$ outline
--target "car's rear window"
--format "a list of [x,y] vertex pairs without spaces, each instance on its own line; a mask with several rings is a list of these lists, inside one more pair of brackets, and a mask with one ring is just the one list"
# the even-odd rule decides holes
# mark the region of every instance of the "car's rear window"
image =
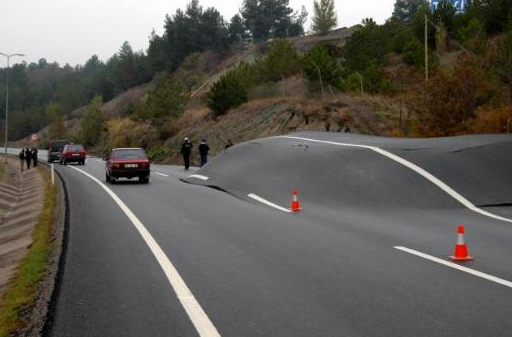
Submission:
[[145,153],[144,150],[140,149],[125,149],[121,150],[114,150],[113,153],[113,158],[118,159],[132,159],[147,158]]
[[51,143],[51,147],[53,152],[59,151],[66,145],[71,143],[67,141],[66,141],[55,141]]
[[84,151],[84,149],[82,145],[67,145],[67,151]]

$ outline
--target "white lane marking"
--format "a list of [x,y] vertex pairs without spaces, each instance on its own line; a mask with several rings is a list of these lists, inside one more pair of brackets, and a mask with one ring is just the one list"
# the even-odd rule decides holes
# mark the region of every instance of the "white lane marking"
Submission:
[[169,175],[158,172],[155,172],[156,174],[164,177],[169,177]]
[[195,178],[206,181],[210,178],[209,177],[202,175],[195,174],[191,175],[187,178]]
[[147,229],[136,216],[118,196],[104,184],[95,177],[84,171],[73,166],[68,166],[85,175],[102,187],[109,196],[113,199],[126,215],[140,234],[157,260],[168,279],[177,296],[200,336],[220,336],[217,330],[192,293],[168,257]]
[[503,285],[507,287],[512,288],[512,282],[503,279],[469,268],[429,255],[415,250],[400,246],[396,246],[395,249],[429,260],[448,267],[470,274],[487,280],[493,282]]
[[473,204],[467,199],[429,172],[407,160],[382,149],[377,147],[357,144],[342,143],[305,138],[301,137],[287,136],[279,136],[275,138],[284,138],[301,140],[327,144],[341,146],[362,148],[374,151],[414,171],[425,178],[470,210],[485,216],[502,221],[512,223],[512,219],[502,217],[486,211],[479,208]]
[[271,202],[256,195],[251,193],[252,194],[248,194],[248,198],[249,197],[257,201],[267,205],[274,208],[282,211],[288,213],[292,213],[292,211],[290,210],[275,204]]

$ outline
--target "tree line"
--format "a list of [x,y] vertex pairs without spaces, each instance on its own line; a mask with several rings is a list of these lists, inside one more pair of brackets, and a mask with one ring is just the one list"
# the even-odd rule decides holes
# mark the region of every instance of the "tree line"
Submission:
[[[145,51],[134,51],[128,41],[123,43],[118,52],[104,62],[94,55],[84,64],[73,67],[68,64],[61,66],[57,62],[49,63],[43,57],[36,63],[23,63],[14,65],[10,70],[10,94],[11,128],[10,139],[18,139],[39,130],[47,124],[90,102],[97,96],[101,96],[104,101],[108,101],[120,93],[134,86],[148,82],[157,74],[161,72],[174,73],[189,56],[207,51],[211,51],[220,55],[227,53],[247,40],[256,42],[276,38],[283,38],[303,35],[308,14],[305,9],[293,10],[289,5],[289,0],[244,0],[239,13],[235,15],[228,21],[213,7],[203,8],[197,0],[192,0],[184,9],[179,9],[172,15],[166,15],[164,26],[164,33],[160,36],[153,31],[149,38],[149,48]],[[0,84],[0,120],[5,117],[5,86]],[[323,35],[335,25],[335,21],[317,28]],[[0,69],[0,83],[6,83],[6,69]],[[333,4],[334,0],[321,0]],[[48,106],[53,113],[47,114]],[[190,85],[184,84],[190,90]]]
[[[268,83],[281,81],[281,77],[300,76],[309,83],[322,81],[324,86],[332,86],[343,92],[362,92],[387,95],[404,101],[415,119],[414,132],[419,135],[444,136],[480,130],[502,132],[508,118],[512,117],[512,6],[512,0],[473,0],[463,13],[458,13],[450,1],[442,1],[433,12],[427,0],[396,0],[393,15],[383,24],[379,25],[372,19],[365,19],[355,27],[341,48],[331,45],[319,44],[299,54],[289,42],[281,41],[273,43],[267,56],[250,64],[242,64],[227,73],[215,83],[207,96],[207,105],[219,115],[248,101],[248,93],[252,88]],[[428,21],[428,61],[430,81],[425,81],[425,17]],[[476,117],[490,119],[495,127],[475,129]],[[454,60],[447,63],[451,56]]]

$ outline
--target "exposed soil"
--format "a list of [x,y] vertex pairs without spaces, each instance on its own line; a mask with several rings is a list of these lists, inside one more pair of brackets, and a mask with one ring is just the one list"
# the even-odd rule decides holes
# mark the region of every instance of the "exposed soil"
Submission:
[[307,97],[293,97],[260,99],[252,101],[217,118],[207,109],[188,110],[173,125],[177,132],[166,142],[165,146],[169,155],[165,161],[169,163],[181,163],[179,149],[184,137],[190,138],[196,145],[194,153],[197,157],[197,146],[202,138],[206,138],[211,149],[210,156],[214,156],[222,150],[229,139],[236,143],[264,137],[286,134],[298,131],[320,131],[345,132],[394,136],[398,122],[399,111],[392,102],[377,96],[338,94],[326,99]]

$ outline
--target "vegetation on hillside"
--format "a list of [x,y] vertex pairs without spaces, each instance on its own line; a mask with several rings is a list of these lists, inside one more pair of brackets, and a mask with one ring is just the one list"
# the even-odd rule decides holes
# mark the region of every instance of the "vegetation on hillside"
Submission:
[[[473,1],[464,14],[457,14],[450,1],[442,1],[435,11],[431,12],[427,1],[417,0],[396,0],[394,15],[381,26],[372,19],[365,19],[355,29],[342,48],[319,44],[298,56],[289,43],[288,52],[277,54],[284,60],[299,60],[300,67],[289,67],[288,63],[280,63],[268,56],[249,65],[242,65],[224,75],[212,88],[207,97],[208,105],[217,115],[248,101],[247,91],[252,87],[280,80],[279,74],[298,75],[310,83],[320,83],[322,89],[331,86],[342,92],[358,91],[395,97],[404,102],[410,113],[411,119],[403,122],[401,133],[422,136],[446,136],[476,131],[475,124],[482,125],[479,119],[498,120],[493,125],[501,122],[501,132],[505,131],[507,119],[503,112],[506,107],[512,110],[512,0]],[[425,77],[425,17],[428,22],[428,81]],[[287,41],[279,41],[271,45],[269,55],[279,50],[286,50]],[[266,75],[269,64],[272,64],[273,78]],[[480,128],[481,132],[496,131],[495,126],[490,131]],[[401,60],[393,64],[392,59]]]
[[[104,62],[94,55],[84,64],[73,67],[68,64],[62,66],[55,62],[50,63],[42,57],[38,63],[23,63],[14,65],[10,70],[10,96],[11,126],[10,139],[14,140],[19,139],[39,130],[46,125],[56,122],[55,114],[48,119],[45,112],[47,106],[52,105],[61,117],[66,117],[75,109],[87,104],[96,96],[101,96],[104,101],[109,101],[120,93],[134,86],[148,82],[157,74],[161,72],[173,73],[192,54],[210,51],[218,55],[223,55],[243,43],[243,39],[250,37],[256,41],[272,38],[297,36],[304,34],[304,25],[307,15],[306,10],[296,11],[289,7],[289,0],[273,0],[269,1],[249,0],[244,1],[239,14],[235,15],[228,23],[214,7],[204,9],[197,0],[192,0],[184,10],[179,9],[172,15],[167,15],[164,23],[165,31],[161,36],[151,33],[148,51],[134,51],[128,41],[124,42],[117,53]],[[0,120],[5,117],[5,85],[0,87]],[[5,83],[8,69],[0,69],[0,83]],[[190,91],[191,85],[182,79],[182,84]]]
[[[45,119],[50,125],[48,132],[51,138],[66,136],[102,151],[113,146],[143,146],[156,156],[165,155],[174,138],[182,134],[183,119],[191,105],[203,115],[206,107],[212,112],[211,117],[219,123],[222,116],[257,97],[256,92],[266,91],[283,98],[285,84],[299,81],[307,91],[305,99],[337,99],[335,93],[379,95],[398,107],[400,118],[392,134],[415,136],[444,136],[475,132],[504,132],[512,113],[512,0],[473,0],[464,13],[458,14],[449,1],[442,1],[433,13],[427,0],[396,0],[393,15],[382,25],[370,18],[364,19],[342,43],[326,43],[322,35],[328,33],[336,21],[332,0],[316,0],[313,27],[319,38],[306,38],[311,42],[297,49],[297,39],[286,39],[304,32],[305,11],[295,12],[288,6],[288,0],[245,0],[239,13],[227,23],[214,8],[204,9],[194,0],[187,7],[166,18],[164,35],[153,34],[147,54],[130,52],[129,44],[125,44],[115,56],[118,72],[106,70],[107,78],[114,79],[111,91],[102,92],[101,81],[95,82],[98,87],[81,98],[83,102],[90,102],[80,129],[64,136],[63,117],[68,111],[60,101],[41,102],[45,107]],[[120,90],[158,73],[153,89],[120,118],[109,120],[101,111],[101,102],[110,99],[109,93]],[[245,39],[255,39],[257,53],[254,58],[222,70],[211,84],[207,80],[212,71],[232,50],[240,47]],[[210,84],[204,97],[192,98],[196,90],[205,83]],[[428,40],[425,42],[425,17],[427,21]],[[110,59],[106,64],[98,63],[106,69],[110,69]],[[426,55],[428,58],[428,81],[426,78]],[[85,73],[85,67],[75,71]]]

